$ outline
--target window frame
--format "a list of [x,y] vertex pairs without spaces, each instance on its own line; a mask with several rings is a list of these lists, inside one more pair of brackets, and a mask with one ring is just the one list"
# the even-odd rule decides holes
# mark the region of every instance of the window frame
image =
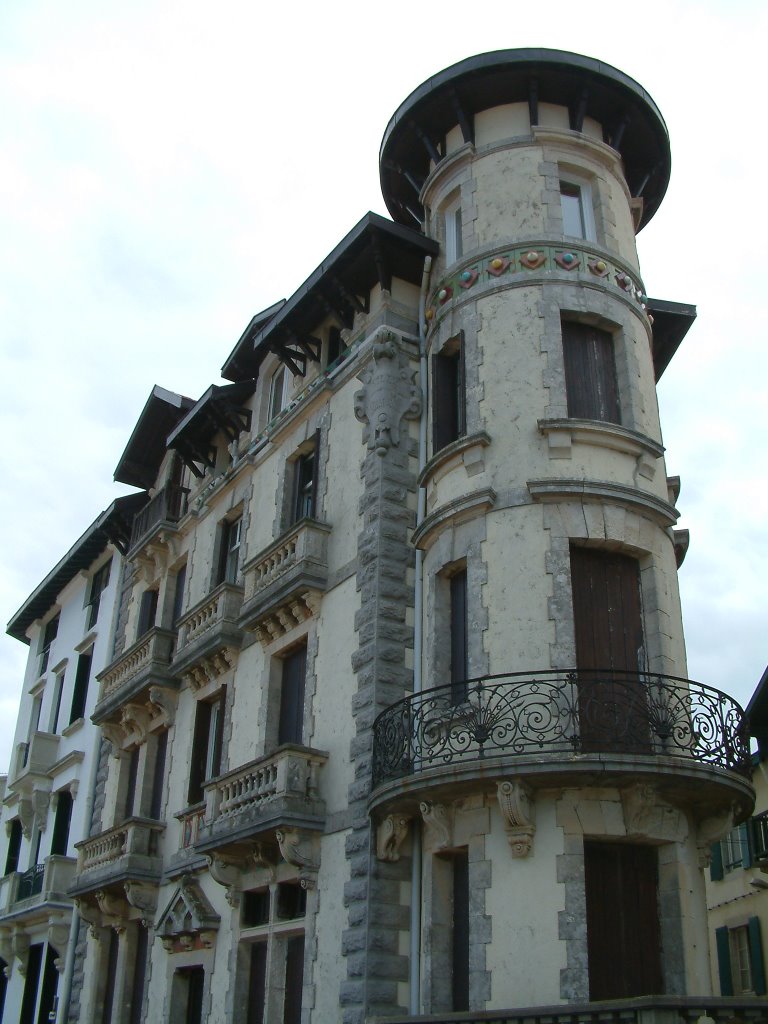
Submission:
[[88,600],[86,606],[88,610],[86,624],[86,629],[92,629],[97,623],[102,595],[109,585],[111,572],[112,559],[110,558],[95,571],[91,579]]
[[319,465],[320,431],[317,430],[309,446],[305,445],[291,461],[291,469],[292,477],[290,503],[290,512],[287,524],[288,529],[304,519],[317,519],[317,508]]
[[302,643],[287,651],[280,659],[279,705],[277,731],[277,745],[290,744],[303,745],[304,735],[304,715],[306,703],[307,643]]
[[42,676],[47,670],[49,662],[51,649],[56,639],[60,622],[60,612],[50,618],[43,628],[40,637],[38,676]]
[[220,773],[223,751],[223,735],[226,713],[226,702],[227,686],[222,686],[210,699],[197,701],[190,759],[190,770],[187,791],[187,801],[189,806],[194,806],[204,801],[204,786]]
[[[559,188],[563,229],[563,236],[571,238],[576,238],[586,241],[597,242],[593,201],[593,191],[590,182],[583,178],[565,171],[559,175]],[[578,205],[578,217],[581,229],[577,234],[566,230],[566,209],[563,204],[564,195],[568,199],[577,199]],[[567,220],[571,221],[573,217],[569,215]]]
[[446,268],[459,260],[464,256],[463,245],[463,223],[461,197],[456,195],[452,200],[447,203],[443,211],[444,243],[444,251]]
[[467,432],[465,350],[463,331],[445,342],[440,351],[432,356],[432,440],[433,454],[465,436]]
[[79,654],[77,663],[75,680],[70,707],[69,726],[79,720],[84,719],[93,665],[93,647]]
[[621,395],[619,390],[616,351],[616,332],[578,320],[562,317],[561,322],[561,337],[567,412],[568,418],[589,420],[593,422],[612,423],[621,426],[623,422]]
[[241,511],[235,515],[222,521],[220,525],[220,537],[219,560],[217,573],[216,584],[229,583],[235,585],[241,583],[242,578],[240,554],[243,543],[243,515]]
[[268,397],[267,416],[267,423],[272,422],[288,406],[289,386],[289,368],[280,362],[270,378]]

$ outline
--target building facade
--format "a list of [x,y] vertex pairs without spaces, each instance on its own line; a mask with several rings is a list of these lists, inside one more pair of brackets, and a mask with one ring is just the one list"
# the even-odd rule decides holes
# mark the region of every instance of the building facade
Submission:
[[[368,213],[293,295],[253,318],[223,366],[224,383],[196,400],[154,388],[117,467],[116,479],[144,490],[147,502],[134,519],[116,615],[115,645],[91,716],[105,738],[89,835],[79,842],[74,896],[83,933],[69,1021],[309,1024],[502,1012],[505,1020],[571,1020],[575,1009],[602,1000],[605,1021],[730,1020],[737,1003],[712,997],[704,872],[712,843],[751,813],[754,801],[743,712],[728,696],[687,678],[677,579],[688,536],[675,529],[679,480],[667,475],[654,386],[696,315],[690,305],[647,299],[634,240],[662,201],[671,167],[666,126],[652,99],[634,81],[603,63],[558,51],[520,49],[473,57],[429,79],[394,113],[381,146],[381,181],[391,220]],[[737,1004],[755,1021],[763,1011],[745,997]]]
[[64,987],[70,984],[75,962],[74,903],[68,891],[74,881],[77,863],[75,841],[89,834],[93,789],[101,735],[90,719],[96,700],[95,674],[111,660],[114,617],[122,564],[121,552],[134,515],[144,502],[137,495],[118,499],[93,523],[29,597],[8,624],[8,633],[30,646],[12,754],[2,802],[3,876],[0,880],[0,996],[3,1020],[24,1023],[54,1019]]

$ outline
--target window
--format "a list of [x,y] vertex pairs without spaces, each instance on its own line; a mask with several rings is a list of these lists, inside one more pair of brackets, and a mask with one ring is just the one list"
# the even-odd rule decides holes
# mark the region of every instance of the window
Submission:
[[744,823],[730,830],[723,840],[713,845],[711,852],[710,876],[712,881],[719,881],[727,874],[739,868],[749,868],[752,863],[752,851],[750,840],[748,824]]
[[59,616],[57,615],[45,625],[41,639],[40,650],[40,658],[39,675],[43,675],[46,670],[48,665],[51,648],[57,634],[59,622]]
[[131,984],[131,998],[129,1016],[129,1024],[140,1024],[142,1016],[142,1010],[145,986],[147,961],[149,949],[148,930],[140,921],[135,924],[136,932],[135,956]]
[[97,621],[98,617],[101,596],[108,585],[111,565],[111,561],[107,561],[94,575],[91,582],[88,604],[87,628],[90,629],[94,627]]
[[466,432],[466,410],[463,336],[459,335],[445,343],[440,353],[432,358],[433,414],[433,452],[437,452],[448,444],[463,436]]
[[71,791],[63,790],[57,794],[57,799],[50,853],[53,855],[66,856],[68,845],[73,801]]
[[303,739],[304,698],[305,694],[306,659],[306,647],[302,646],[285,657],[282,662],[280,708],[278,735],[278,745],[288,743],[301,744]]
[[58,725],[62,699],[65,676],[64,670],[56,675],[49,731],[52,733],[56,733]]
[[141,597],[137,635],[137,639],[141,639],[155,626],[158,606],[158,590],[145,590]]
[[289,381],[288,372],[285,367],[281,365],[272,376],[270,384],[269,400],[268,421],[272,420],[285,408],[288,403],[288,399]]
[[157,736],[152,778],[152,787],[150,797],[149,818],[156,820],[161,820],[162,804],[164,792],[164,781],[167,750],[168,731],[164,731]]
[[723,927],[715,929],[715,934],[719,977],[722,996],[766,995],[766,985],[760,921],[758,917],[752,917],[744,924],[733,928]]
[[347,348],[341,338],[341,330],[337,327],[331,327],[329,331],[327,366],[331,366],[337,363],[343,362],[347,354]]
[[79,719],[84,718],[92,664],[92,650],[79,656],[69,720],[70,725]]
[[131,751],[128,759],[125,798],[123,810],[123,820],[127,820],[134,815],[139,766],[140,751],[140,747],[134,747]]
[[616,423],[621,422],[616,376],[613,338],[609,333],[587,324],[569,321],[562,321],[562,334],[568,417]]
[[19,861],[22,836],[22,829],[20,820],[17,817],[11,820],[6,861],[4,875],[7,875],[17,870]]
[[303,976],[305,948],[303,932],[297,930],[306,911],[306,891],[295,882],[285,882],[271,888],[244,893],[242,921],[243,929],[254,929],[245,940],[246,956],[241,958],[242,966],[238,985],[245,1010],[244,1021],[248,1024],[262,1024],[266,1019],[287,1024],[301,1024]]
[[469,909],[469,879],[468,852],[465,847],[452,856],[453,894],[452,951],[452,1011],[469,1011],[470,920]]
[[465,568],[451,575],[449,582],[450,588],[450,677],[452,702],[457,704],[467,700],[468,657],[467,575]]
[[595,241],[594,217],[592,207],[591,189],[588,183],[561,179],[560,184],[561,207],[564,235]]
[[240,576],[240,549],[242,537],[242,515],[230,521],[223,521],[221,528],[221,541],[218,577],[218,583],[238,583]]
[[203,966],[192,966],[175,970],[172,991],[174,1006],[180,1007],[180,1013],[175,1015],[173,1019],[186,1024],[201,1024],[202,1020],[205,974]]
[[319,430],[315,434],[311,449],[302,451],[293,462],[293,492],[291,510],[288,525],[292,525],[304,518],[312,518],[316,517],[317,491],[317,480],[319,437]]
[[187,567],[186,563],[181,566],[177,572],[174,584],[173,616],[172,623],[175,626],[181,616],[183,609],[185,584]]
[[463,254],[462,223],[462,213],[460,200],[456,199],[447,206],[444,216],[445,232],[445,257],[446,265],[449,265],[460,259]]
[[213,702],[199,701],[197,705],[188,792],[188,801],[190,805],[200,803],[204,797],[204,784],[220,773],[226,688],[222,687],[219,695]]

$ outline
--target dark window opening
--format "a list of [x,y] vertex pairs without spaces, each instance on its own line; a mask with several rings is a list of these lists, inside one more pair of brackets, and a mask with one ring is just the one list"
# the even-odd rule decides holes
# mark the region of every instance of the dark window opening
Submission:
[[79,719],[84,718],[92,665],[92,651],[79,655],[69,720],[70,725]]
[[568,417],[616,423],[621,423],[615,364],[614,343],[611,334],[587,324],[568,321],[562,321],[562,333]]
[[243,895],[242,916],[242,927],[253,927],[269,924],[270,908],[270,893],[268,889],[246,891]]
[[91,629],[96,623],[98,618],[101,596],[108,585],[111,565],[111,561],[109,561],[97,571],[92,578],[88,603],[87,629]]
[[131,1001],[129,1011],[129,1024],[140,1024],[142,1016],[142,1009],[146,975],[147,959],[149,950],[148,929],[139,922],[137,926],[135,955],[131,985]]
[[445,344],[441,352],[432,358],[433,408],[433,452],[436,452],[466,434],[466,410],[463,336],[459,335]]
[[266,982],[267,946],[265,942],[251,944],[249,956],[248,990],[247,1001],[247,1015],[246,1024],[263,1024],[266,1000]]
[[304,935],[289,938],[286,943],[285,976],[285,992],[284,1001],[283,1024],[301,1024],[302,995],[304,956]]
[[233,584],[239,582],[240,572],[239,560],[242,535],[242,516],[233,520],[223,522],[221,532],[221,545],[218,578],[218,583],[228,582]]
[[26,972],[24,978],[24,988],[19,1019],[19,1024],[34,1024],[37,999],[43,954],[43,944],[35,944],[30,946],[27,958]]
[[174,585],[174,595],[172,617],[173,615],[173,625],[175,627],[183,611],[184,593],[187,567],[185,563],[177,572]]
[[54,701],[53,712],[51,722],[51,732],[56,733],[59,722],[65,677],[65,673],[63,671],[56,676],[54,695]]
[[145,590],[141,597],[137,635],[137,639],[144,637],[156,624],[159,594],[157,590]]
[[223,687],[218,698],[211,702],[199,701],[197,705],[188,792],[188,802],[195,805],[204,799],[204,784],[219,774],[221,763],[226,687]]
[[337,327],[331,327],[329,331],[327,366],[331,367],[337,362],[341,364],[348,353],[347,347],[342,340],[341,335],[341,330]]
[[452,948],[452,1010],[456,1012],[469,1010],[469,955],[470,951],[469,932],[469,883],[468,852],[465,848],[452,856],[453,893]]
[[40,649],[40,656],[39,675],[41,675],[47,670],[51,647],[57,635],[59,623],[59,615],[56,615],[45,625],[41,640]]
[[70,790],[63,790],[58,792],[50,854],[55,855],[66,856],[69,838],[73,799]]
[[117,932],[110,927],[105,977],[104,982],[104,994],[101,1018],[101,1024],[110,1024],[111,1020],[115,993],[119,947],[119,938]]
[[469,675],[468,660],[468,624],[467,601],[467,573],[465,568],[450,577],[450,678],[452,702],[456,704],[466,701],[468,692],[466,681]]
[[13,818],[11,822],[8,846],[4,874],[7,875],[18,870],[22,833],[21,821],[17,818]]
[[278,734],[278,745],[287,743],[302,744],[303,726],[306,667],[306,646],[301,646],[282,660],[280,711]]
[[135,811],[135,805],[140,753],[139,747],[134,747],[130,753],[127,766],[127,779],[123,812],[123,819],[126,820],[134,815]]
[[320,433],[316,433],[314,444],[311,450],[300,455],[294,463],[293,502],[289,526],[305,518],[314,518],[316,514],[317,492],[317,457]]
[[281,920],[291,920],[304,917],[306,913],[306,890],[297,883],[288,882],[279,884],[277,898],[277,917]]
[[154,820],[161,820],[162,804],[164,789],[164,780],[167,750],[168,732],[164,731],[157,736],[150,800],[149,816]]

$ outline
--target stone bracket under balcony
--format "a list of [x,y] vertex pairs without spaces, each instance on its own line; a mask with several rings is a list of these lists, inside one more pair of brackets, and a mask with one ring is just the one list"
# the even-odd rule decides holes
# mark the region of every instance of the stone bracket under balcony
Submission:
[[123,704],[142,696],[152,686],[177,690],[179,684],[172,674],[170,664],[176,639],[175,631],[153,628],[97,676],[100,686],[99,698],[91,719],[97,724],[114,717]]
[[243,588],[226,582],[219,585],[213,592],[187,612],[178,625],[178,642],[171,669],[174,675],[193,687],[200,686],[226,672],[233,665],[243,641],[244,632],[238,622],[243,599]]
[[328,578],[328,561],[327,550],[330,525],[304,518],[244,566],[245,593],[239,621],[242,628],[253,631],[263,644],[269,643],[316,613],[320,596],[326,591]]
[[[322,831],[325,821],[325,804],[319,793],[319,776],[328,756],[326,752],[294,745],[284,745],[271,754],[253,761],[213,780],[205,786],[205,815],[199,827],[195,848],[200,853],[225,855],[236,858],[255,856],[257,864],[276,861],[278,848],[286,862],[299,866],[303,856],[307,868],[317,868],[310,853],[301,853],[302,835]],[[296,851],[292,860],[291,849]]]
[[156,905],[157,889],[162,873],[162,838],[166,824],[148,818],[132,817],[121,824],[75,844],[78,854],[77,880],[69,888],[69,895],[91,903],[94,897],[99,905],[99,913],[107,918],[126,919],[138,916],[130,908],[140,911],[139,916],[151,916]]

